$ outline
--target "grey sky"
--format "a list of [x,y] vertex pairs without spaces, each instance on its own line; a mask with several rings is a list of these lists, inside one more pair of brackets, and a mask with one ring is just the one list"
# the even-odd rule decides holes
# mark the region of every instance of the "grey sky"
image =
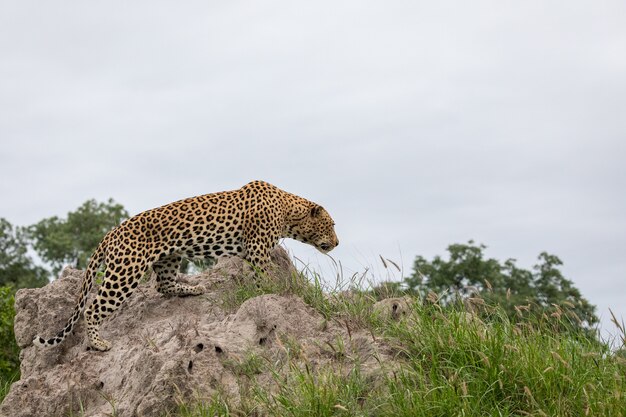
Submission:
[[[443,255],[446,245],[471,239],[488,244],[487,255],[503,259],[511,256],[528,269],[542,250],[558,255],[565,262],[564,271],[607,319],[609,306],[624,317],[626,266],[626,4],[621,1],[515,1],[379,1],[77,2],[4,1],[0,2],[0,174],[1,216],[22,226],[52,215],[63,215],[89,198],[114,198],[134,213],[184,197],[238,187],[253,179],[264,179],[324,205],[335,218],[341,245],[333,254],[348,276],[370,266],[376,279],[386,278],[377,255],[401,261],[408,273],[415,255]],[[285,242],[297,257],[327,270],[328,260],[302,244]]]

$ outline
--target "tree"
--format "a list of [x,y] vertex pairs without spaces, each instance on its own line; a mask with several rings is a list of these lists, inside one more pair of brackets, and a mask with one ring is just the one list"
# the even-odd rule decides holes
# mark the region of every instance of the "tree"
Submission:
[[35,265],[33,261],[28,255],[28,247],[26,238],[23,230],[15,227],[4,218],[0,218],[0,286],[11,286],[14,290],[22,288],[40,287],[48,283],[47,271],[41,267]]
[[44,219],[28,228],[29,235],[33,243],[34,248],[42,259],[51,265],[53,273],[57,275],[64,265],[69,264],[77,268],[85,269],[90,256],[106,233],[129,217],[124,207],[110,199],[105,203],[99,203],[92,199],[82,204],[75,212],[69,212],[66,219],[62,219],[56,216]]
[[572,316],[572,320],[576,327],[588,328],[599,321],[595,313],[595,307],[586,300],[572,282],[564,277],[558,268],[562,263],[559,257],[543,252],[539,255],[538,262],[531,271],[516,267],[514,259],[507,259],[503,264],[495,259],[485,259],[483,252],[486,246],[469,241],[468,244],[454,244],[447,247],[449,255],[447,260],[436,255],[431,262],[418,255],[414,262],[412,275],[403,280],[408,290],[424,295],[432,291],[438,293],[443,303],[449,302],[458,297],[466,298],[478,294],[485,299],[501,305],[510,317],[515,317],[521,306],[532,314],[541,315],[548,310],[552,312],[561,311],[560,307],[565,305]]

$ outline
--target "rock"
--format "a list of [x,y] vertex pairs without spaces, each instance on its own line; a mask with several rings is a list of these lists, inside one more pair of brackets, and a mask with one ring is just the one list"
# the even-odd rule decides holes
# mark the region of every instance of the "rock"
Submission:
[[374,304],[372,308],[373,308],[374,313],[379,315],[379,317],[385,320],[391,320],[396,321],[401,319],[407,315],[411,308],[411,306],[414,301],[411,297],[405,296],[404,297],[390,298],[384,299]]
[[[20,290],[16,296],[15,335],[21,349],[21,379],[13,384],[0,409],[0,417],[63,416],[69,415],[135,417],[164,415],[168,410],[175,410],[179,402],[207,400],[218,391],[238,404],[240,393],[239,377],[231,364],[253,351],[273,359],[285,356],[290,344],[296,345],[313,365],[321,365],[332,360],[326,349],[340,338],[351,349],[365,369],[375,369],[381,356],[367,331],[350,333],[338,324],[325,322],[322,316],[296,296],[268,294],[248,299],[233,313],[223,302],[225,294],[234,291],[246,268],[241,258],[220,260],[210,271],[194,276],[181,276],[182,280],[194,285],[202,283],[209,288],[206,294],[193,297],[164,297],[155,290],[153,278],[140,285],[132,296],[113,314],[104,321],[101,327],[102,336],[113,343],[110,352],[87,351],[84,319],[78,322],[73,333],[59,346],[51,348],[34,347],[30,342],[37,333],[47,338],[60,330],[73,311],[84,272],[67,267],[59,278],[43,288]],[[285,251],[279,247],[272,254],[275,268],[270,275],[287,277],[296,271]],[[271,384],[270,372],[257,378]]]

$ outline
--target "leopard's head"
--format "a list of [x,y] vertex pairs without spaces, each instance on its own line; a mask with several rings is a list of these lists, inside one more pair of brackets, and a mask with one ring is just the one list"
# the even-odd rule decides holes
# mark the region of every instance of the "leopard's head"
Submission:
[[334,229],[335,222],[324,208],[318,205],[313,204],[303,216],[291,222],[287,227],[287,236],[311,245],[315,247],[323,253],[327,253],[336,247],[339,242]]

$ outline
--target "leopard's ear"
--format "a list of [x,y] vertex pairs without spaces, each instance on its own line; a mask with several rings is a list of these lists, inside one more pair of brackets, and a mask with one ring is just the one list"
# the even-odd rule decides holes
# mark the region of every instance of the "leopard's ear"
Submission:
[[319,217],[323,209],[322,207],[318,205],[314,205],[310,210],[310,216],[314,218]]

